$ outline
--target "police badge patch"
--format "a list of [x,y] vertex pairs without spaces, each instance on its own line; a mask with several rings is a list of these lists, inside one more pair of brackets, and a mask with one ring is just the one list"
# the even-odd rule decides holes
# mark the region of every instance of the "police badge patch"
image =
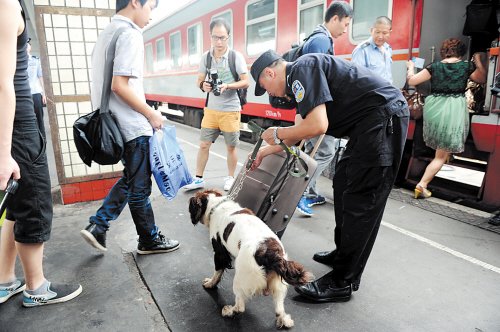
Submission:
[[299,80],[295,80],[292,85],[292,91],[295,97],[297,103],[299,103],[303,100],[305,92],[305,90],[303,86]]

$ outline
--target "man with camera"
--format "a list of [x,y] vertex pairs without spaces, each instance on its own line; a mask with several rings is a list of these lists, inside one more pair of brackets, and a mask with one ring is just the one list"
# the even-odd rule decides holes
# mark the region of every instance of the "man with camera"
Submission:
[[[230,32],[229,24],[223,19],[219,18],[213,20],[210,24],[210,32],[212,44],[212,48],[203,55],[199,67],[197,85],[203,93],[207,93],[207,99],[204,110],[204,116],[201,124],[200,145],[197,157],[196,168],[196,177],[191,184],[184,186],[184,190],[192,190],[202,188],[206,185],[203,175],[208,159],[211,145],[217,138],[222,131],[227,149],[227,157],[228,175],[224,180],[224,190],[229,191],[234,181],[234,175],[237,163],[236,146],[239,140],[241,111],[241,103],[239,90],[246,89],[249,85],[248,81],[247,66],[241,53],[229,49],[228,44]],[[237,77],[232,74],[234,70]]]

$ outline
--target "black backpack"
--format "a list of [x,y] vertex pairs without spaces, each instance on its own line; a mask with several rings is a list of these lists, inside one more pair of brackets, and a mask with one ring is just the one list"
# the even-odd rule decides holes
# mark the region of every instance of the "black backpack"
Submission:
[[[304,39],[302,44],[300,45],[293,45],[291,49],[283,54],[282,57],[285,61],[290,62],[292,62],[296,60],[301,56],[303,55],[303,47],[308,40],[313,36],[317,34],[325,34],[325,32],[321,30],[314,30],[309,36]],[[333,47],[331,46],[328,51],[328,54],[333,55]]]
[[[235,63],[236,53],[232,50],[230,48],[228,56],[228,61],[229,67],[235,81],[239,81],[240,80],[239,76],[236,71]],[[236,91],[242,107],[247,103],[247,88],[243,89],[237,89]],[[205,62],[205,66],[207,71],[207,75],[209,75],[209,73],[211,66],[212,57],[210,56],[210,52],[206,52]],[[207,96],[205,106],[207,106],[208,105],[209,93],[207,93]]]
[[[285,61],[289,62],[293,62],[303,55],[303,47],[308,40],[313,36],[317,34],[325,34],[325,32],[321,30],[315,30],[307,37],[303,41],[302,45],[293,45],[292,48],[283,54],[282,57]],[[269,102],[274,108],[285,109],[295,109],[297,105],[295,100],[293,99],[288,100],[288,99],[281,97],[269,96]],[[331,46],[328,51],[328,54],[333,55],[333,46]]]

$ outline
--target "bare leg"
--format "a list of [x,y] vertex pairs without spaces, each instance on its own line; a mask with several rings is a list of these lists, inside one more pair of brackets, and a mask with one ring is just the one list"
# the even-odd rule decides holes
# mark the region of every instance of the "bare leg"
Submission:
[[426,189],[428,185],[443,166],[449,156],[449,153],[443,150],[439,149],[435,152],[435,157],[428,166],[427,166],[423,176],[417,186],[420,186]]
[[23,243],[15,242],[16,246],[23,268],[26,281],[26,288],[30,290],[34,290],[38,288],[45,280],[42,263],[43,261],[43,257],[44,243],[39,243],[27,244]]
[[5,219],[3,225],[1,229],[0,248],[0,283],[7,283],[13,280],[15,276],[15,264],[17,253],[14,240],[14,234],[13,232],[14,222]]
[[200,141],[199,151],[198,152],[196,166],[196,175],[198,175],[202,176],[204,172],[209,156],[209,152],[212,142],[202,141]]
[[210,278],[205,278],[203,281],[203,287],[209,289],[214,288],[220,281],[222,277],[224,270],[225,269],[221,269],[214,272],[213,276]]
[[237,156],[236,147],[227,145],[227,161],[228,171],[228,175],[234,177],[235,170],[237,165],[238,158]]

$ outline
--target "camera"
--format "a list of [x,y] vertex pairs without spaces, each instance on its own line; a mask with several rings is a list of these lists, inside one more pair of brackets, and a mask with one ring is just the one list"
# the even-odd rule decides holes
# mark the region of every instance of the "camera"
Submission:
[[210,73],[211,82],[209,82],[211,85],[213,94],[216,96],[220,96],[221,92],[221,88],[222,82],[218,77],[218,74],[216,69],[212,69],[211,68]]

